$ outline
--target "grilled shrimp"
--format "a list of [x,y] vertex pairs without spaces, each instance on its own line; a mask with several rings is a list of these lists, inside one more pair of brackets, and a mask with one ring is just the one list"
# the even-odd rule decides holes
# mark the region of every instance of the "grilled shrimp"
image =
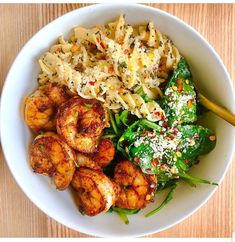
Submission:
[[92,153],[96,150],[98,143],[100,137],[105,124],[105,113],[101,103],[94,99],[84,99],[78,96],[75,96],[61,106],[58,111],[57,118],[57,131],[70,146],[79,151],[85,153]]
[[56,130],[56,126],[55,115],[59,106],[63,103],[67,101],[70,97],[66,92],[64,87],[62,87],[55,83],[48,83],[41,87],[33,93],[33,94],[26,98],[25,105],[25,120],[27,124],[30,128],[36,132],[43,130],[44,131],[52,131]]
[[101,167],[105,167],[105,166],[109,165],[109,163],[113,160],[115,153],[115,148],[111,139],[101,139],[98,145],[97,153],[96,151],[92,156],[93,160]]
[[54,106],[58,107],[62,104],[69,100],[71,97],[68,93],[66,89],[67,87],[59,85],[58,83],[47,83],[47,84],[41,87],[41,89],[46,96],[53,102]]
[[115,205],[121,208],[132,209],[139,209],[144,208],[147,204],[152,198],[154,194],[153,193],[156,186],[156,182],[153,182],[153,178],[145,174],[136,166],[132,162],[128,161],[122,161],[116,165],[114,173],[114,180],[119,186],[120,192],[118,197],[115,203]]
[[77,161],[76,159],[78,167],[85,167],[95,170],[101,170],[101,167],[89,156],[78,152],[76,155]]
[[86,215],[93,216],[106,211],[115,203],[116,195],[115,186],[109,178],[100,171],[94,170],[87,168],[81,167],[76,170],[73,177],[72,183],[71,183],[76,192],[75,199],[80,211],[85,213]]
[[75,154],[73,150],[54,133],[48,132],[37,136],[34,140],[30,148],[30,162],[34,172],[48,176],[52,176],[57,189],[62,190],[68,187],[72,179],[75,170],[75,166],[74,162],[75,158]]
[[112,139],[100,139],[98,146],[98,148],[96,152],[92,154],[85,154],[78,152],[76,155],[77,159],[77,163],[79,167],[85,167],[90,168],[96,170],[102,170],[100,169],[108,165],[113,160],[115,152],[115,148],[111,140]]
[[40,131],[41,130],[53,130],[53,127],[55,127],[55,123],[53,119],[53,115],[55,111],[55,108],[52,101],[40,90],[36,90],[33,94],[26,98],[25,105],[25,120],[27,124],[30,128],[36,132]]

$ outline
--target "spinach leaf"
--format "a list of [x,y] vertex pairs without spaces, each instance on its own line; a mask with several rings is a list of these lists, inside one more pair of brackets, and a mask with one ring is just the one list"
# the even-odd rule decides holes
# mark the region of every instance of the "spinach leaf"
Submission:
[[197,109],[196,96],[196,92],[195,92],[191,73],[188,65],[183,57],[179,61],[177,69],[174,72],[171,78],[167,84],[164,93],[163,100],[159,103],[161,103],[162,107],[165,111],[169,126],[176,126],[179,124],[188,123],[192,123],[197,120],[196,107]]
[[182,134],[181,139],[181,141],[179,145],[179,149],[181,150],[182,155],[181,159],[190,161],[191,160],[195,160],[199,155],[203,155],[209,153],[215,147],[216,143],[216,138],[214,132],[207,128],[197,125],[183,125],[178,127]]

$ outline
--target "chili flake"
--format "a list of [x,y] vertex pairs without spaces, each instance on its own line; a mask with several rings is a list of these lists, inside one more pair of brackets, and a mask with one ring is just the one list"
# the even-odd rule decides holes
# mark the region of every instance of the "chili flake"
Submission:
[[168,122],[166,121],[164,121],[162,125],[163,127],[167,127],[168,126]]
[[106,47],[105,43],[101,41],[100,44],[103,49],[107,48]]
[[94,81],[90,81],[89,84],[92,86],[94,86],[95,82]]
[[183,91],[183,86],[180,84],[177,89],[178,89],[179,92]]
[[193,103],[193,99],[190,99],[187,103],[187,108],[190,108],[191,107]]
[[153,158],[152,162],[151,163],[152,166],[155,167],[156,167],[158,163],[158,159],[157,158]]
[[171,133],[173,134],[177,134],[179,130],[177,128],[173,128],[175,129],[172,129]]
[[108,71],[111,75],[114,71],[114,66],[113,65],[108,68]]
[[173,140],[175,137],[173,135],[169,135],[171,136],[168,136],[170,140]]

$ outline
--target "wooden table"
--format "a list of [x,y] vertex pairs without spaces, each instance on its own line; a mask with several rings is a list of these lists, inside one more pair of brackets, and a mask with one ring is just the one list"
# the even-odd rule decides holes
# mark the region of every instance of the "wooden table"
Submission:
[[[0,236],[33,237],[37,236],[44,237],[88,237],[90,236],[68,229],[47,216],[34,205],[22,192],[11,175],[1,152],[0,169]],[[86,4],[59,4],[54,5],[32,4],[29,5],[25,4],[18,5],[0,4],[0,41],[1,45],[0,50],[0,81],[1,89],[8,71],[16,55],[28,39],[49,22],[69,11],[83,6]],[[233,80],[235,80],[235,5],[225,4],[149,4],[155,7],[162,9],[182,19],[191,25],[207,39],[216,50],[221,57]],[[147,237],[230,237],[235,228],[235,174],[235,162],[233,162],[223,182],[211,199],[198,211],[187,219],[179,224],[163,232],[152,235]]]

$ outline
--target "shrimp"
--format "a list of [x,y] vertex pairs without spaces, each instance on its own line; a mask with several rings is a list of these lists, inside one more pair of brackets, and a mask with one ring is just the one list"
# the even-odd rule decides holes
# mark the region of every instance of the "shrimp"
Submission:
[[62,190],[66,189],[69,185],[72,179],[73,175],[75,171],[75,166],[74,162],[76,158],[74,151],[53,132],[48,132],[37,136],[34,140],[30,148],[30,162],[34,172],[47,176],[52,176],[57,189]]
[[36,132],[41,131],[56,131],[56,122],[55,117],[58,107],[63,103],[67,101],[71,97],[66,92],[65,88],[56,83],[47,83],[34,92],[33,94],[26,98],[25,105],[25,120],[27,124],[32,130]]
[[59,85],[58,83],[50,83],[48,82],[47,84],[41,87],[41,89],[46,96],[51,100],[56,107],[58,107],[62,104],[69,100],[71,97],[68,93],[66,89],[67,87]]
[[100,171],[90,169],[85,167],[81,167],[76,170],[71,184],[75,191],[76,191],[75,196],[76,202],[78,206],[80,211],[85,213],[86,215],[93,216],[106,211],[113,205],[116,199],[116,191],[115,186],[109,178]]
[[110,164],[110,163],[113,159],[115,154],[115,148],[111,139],[101,139],[98,145],[98,148],[96,153],[92,154],[92,157],[95,162],[101,167],[104,167]]
[[26,98],[25,105],[25,120],[27,124],[33,131],[37,132],[41,130],[45,130],[45,131],[49,130],[53,130],[53,127],[55,127],[55,123],[53,119],[53,115],[55,111],[55,109],[53,103],[41,90],[36,90],[33,94]]
[[85,167],[95,170],[101,170],[101,167],[89,156],[81,153],[77,153],[76,156],[77,160],[76,160],[78,167]]
[[131,162],[126,160],[127,161],[122,161],[116,165],[114,173],[114,182],[119,185],[120,192],[118,197],[114,205],[121,208],[132,209],[139,209],[143,208],[151,201],[153,197],[156,184],[153,180],[153,178],[151,178],[146,174],[142,173],[140,169]]
[[92,153],[96,151],[99,139],[102,134],[103,129],[105,124],[105,114],[104,109],[101,103],[94,99],[84,99],[78,96],[75,96],[61,106],[58,111],[57,118],[57,131],[60,136],[73,148],[81,152],[86,153]]
[[77,163],[78,167],[87,167],[91,169],[98,170],[102,170],[100,169],[108,165],[113,160],[115,152],[115,148],[111,140],[112,139],[101,139],[98,145],[98,149],[95,153],[91,154],[84,154],[79,152],[78,151],[76,155],[77,159]]

